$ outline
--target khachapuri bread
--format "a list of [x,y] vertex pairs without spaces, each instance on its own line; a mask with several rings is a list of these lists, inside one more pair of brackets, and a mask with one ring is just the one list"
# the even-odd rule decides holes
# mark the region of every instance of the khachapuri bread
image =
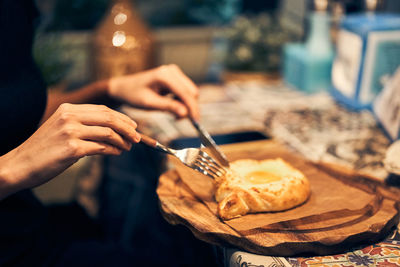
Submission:
[[289,209],[299,205],[306,201],[310,194],[310,185],[308,179],[304,176],[302,172],[296,169],[282,159],[278,158],[274,159],[259,160],[245,159],[238,160],[231,163],[226,175],[220,177],[215,180],[216,189],[215,198],[218,203],[218,211],[220,218],[226,220],[252,213],[277,211],[281,211]]

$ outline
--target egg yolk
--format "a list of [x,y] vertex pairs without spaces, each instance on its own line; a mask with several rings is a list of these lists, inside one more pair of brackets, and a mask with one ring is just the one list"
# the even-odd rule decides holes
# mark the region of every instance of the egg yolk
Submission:
[[245,175],[245,179],[249,182],[253,184],[261,184],[268,183],[280,180],[281,178],[280,176],[273,174],[269,172],[263,171],[255,171],[248,173]]

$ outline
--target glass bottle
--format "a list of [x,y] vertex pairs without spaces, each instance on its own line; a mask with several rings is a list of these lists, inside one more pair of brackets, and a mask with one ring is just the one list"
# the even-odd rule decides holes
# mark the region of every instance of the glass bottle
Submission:
[[307,49],[314,54],[323,55],[327,55],[331,56],[333,49],[331,41],[330,30],[330,17],[327,12],[328,0],[315,0],[315,9],[317,10],[311,13],[309,19],[310,25],[310,29],[306,43]]
[[138,72],[152,67],[153,49],[153,39],[150,31],[143,21],[130,0],[111,0],[111,4],[104,17],[99,24],[94,33],[93,40],[93,67],[95,79],[104,79],[127,74]]

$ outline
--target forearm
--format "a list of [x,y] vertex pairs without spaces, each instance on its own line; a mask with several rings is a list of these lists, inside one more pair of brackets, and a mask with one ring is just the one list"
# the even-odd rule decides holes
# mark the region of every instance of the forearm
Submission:
[[71,92],[61,92],[56,90],[50,91],[48,95],[48,99],[45,113],[42,119],[42,123],[43,122],[54,113],[55,110],[63,103],[82,104],[86,103],[99,104],[107,104],[111,103],[111,99],[109,98],[108,93],[109,80],[104,80],[92,83],[86,86]]
[[24,189],[25,189],[24,185],[23,185],[22,181],[28,179],[29,174],[26,171],[26,166],[18,166],[18,162],[13,161],[13,155],[14,151],[12,151],[0,157],[0,200],[1,200],[12,194]]
[[103,106],[86,104],[82,105],[63,104],[55,111],[53,115],[40,126],[37,131],[20,145],[6,154],[0,157],[0,200],[14,193],[28,188],[32,188],[42,184],[52,179],[78,161],[82,157],[94,155],[119,155],[124,151],[131,149],[132,143],[140,142],[140,135],[136,131],[137,124],[124,114]]
[[14,193],[15,190],[13,190],[14,186],[12,176],[12,169],[6,163],[2,161],[2,158],[0,158],[0,200],[4,199],[4,198],[13,193]]

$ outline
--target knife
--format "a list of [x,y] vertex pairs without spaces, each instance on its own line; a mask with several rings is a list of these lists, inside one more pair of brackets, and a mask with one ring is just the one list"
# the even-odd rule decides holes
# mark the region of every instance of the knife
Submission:
[[191,118],[190,119],[191,121],[198,133],[201,141],[207,148],[209,148],[213,156],[217,157],[216,158],[219,162],[221,164],[225,167],[229,167],[229,161],[228,161],[226,156],[225,155],[219,148],[211,136],[198,122]]

